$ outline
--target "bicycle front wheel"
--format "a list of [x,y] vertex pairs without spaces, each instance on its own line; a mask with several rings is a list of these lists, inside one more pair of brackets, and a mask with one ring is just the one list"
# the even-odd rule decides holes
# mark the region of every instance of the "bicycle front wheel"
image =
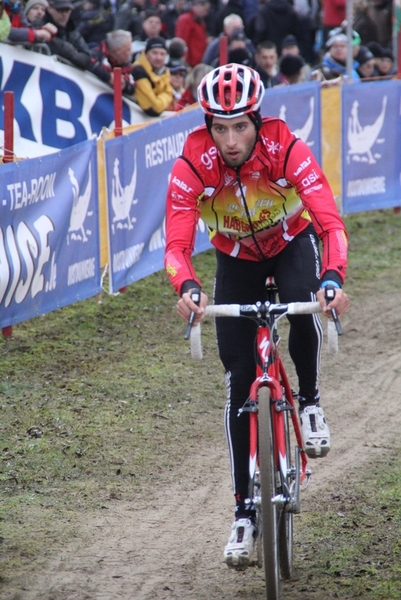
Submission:
[[279,511],[273,499],[277,494],[277,486],[276,471],[274,459],[274,447],[270,400],[270,389],[262,386],[258,393],[258,405],[259,409],[258,422],[259,461],[261,494],[261,507],[262,533],[263,554],[265,575],[266,593],[267,600],[280,600],[280,568],[278,535],[279,527]]
[[[291,580],[293,573],[293,516],[292,507],[288,506],[281,510],[279,528],[279,550],[281,573],[283,579]],[[285,462],[286,464],[286,469],[285,473],[281,473],[282,487],[282,493],[286,495],[289,501],[295,484],[290,474],[291,472],[291,463],[292,459],[290,435],[288,411],[284,411],[283,417],[286,452]],[[295,472],[300,473],[300,464],[299,453],[295,452]]]

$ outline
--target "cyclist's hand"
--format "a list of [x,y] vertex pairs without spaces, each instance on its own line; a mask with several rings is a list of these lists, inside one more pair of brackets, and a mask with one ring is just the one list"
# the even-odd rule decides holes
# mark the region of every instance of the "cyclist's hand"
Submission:
[[195,311],[195,318],[194,325],[198,324],[202,320],[204,316],[204,311],[206,306],[208,302],[208,297],[205,293],[201,292],[200,305],[195,304],[191,299],[191,290],[187,291],[189,292],[184,293],[180,299],[177,304],[177,310],[179,315],[187,322],[189,318],[191,311]]
[[331,310],[334,309],[337,311],[338,316],[344,313],[349,307],[349,300],[347,295],[341,288],[335,289],[335,295],[333,300],[327,304],[324,287],[317,292],[317,298],[322,308],[323,313],[330,319],[332,319]]

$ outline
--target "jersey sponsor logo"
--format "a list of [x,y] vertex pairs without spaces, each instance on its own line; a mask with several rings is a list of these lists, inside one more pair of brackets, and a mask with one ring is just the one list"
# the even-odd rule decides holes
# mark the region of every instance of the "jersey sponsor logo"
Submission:
[[184,182],[180,180],[175,176],[173,179],[172,183],[173,183],[179,187],[179,188],[188,193],[190,193],[193,191],[191,187],[187,186]]
[[250,179],[254,180],[258,180],[261,176],[261,175],[260,171],[255,171],[257,172],[251,172],[250,175]]
[[308,195],[311,193],[315,191],[317,191],[323,188],[323,184],[319,184],[314,186],[313,186],[310,188],[309,188],[303,192],[305,194],[303,195]]
[[279,152],[283,149],[283,146],[278,142],[276,142],[265,137],[262,137],[263,142],[266,147],[266,148],[269,153],[274,155]]
[[298,169],[294,172],[294,176],[298,176],[305,168],[311,164],[311,157],[309,156],[306,160],[301,163]]
[[225,172],[224,175],[224,186],[227,187],[231,185],[235,180],[234,176],[230,175],[229,173]]
[[175,277],[177,275],[177,271],[172,265],[168,264],[166,266],[166,270],[168,274],[172,277]]
[[312,170],[306,177],[302,179],[301,183],[304,188],[309,186],[319,180],[319,177],[315,170]]
[[213,167],[213,161],[216,160],[217,154],[217,149],[214,145],[206,152],[201,155],[201,163],[205,165],[206,169],[211,170]]

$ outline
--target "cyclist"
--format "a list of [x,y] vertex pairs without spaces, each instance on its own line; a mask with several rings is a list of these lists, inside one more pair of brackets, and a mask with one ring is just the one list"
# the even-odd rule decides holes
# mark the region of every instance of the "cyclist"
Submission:
[[[166,247],[165,265],[168,275],[180,298],[177,305],[179,315],[187,321],[192,310],[196,313],[195,324],[203,318],[207,297],[202,291],[199,307],[191,300],[191,291],[201,291],[201,283],[194,270],[191,260],[198,219],[202,218],[209,228],[212,243],[216,248],[217,266],[214,295],[215,304],[230,303],[248,304],[266,298],[265,283],[267,276],[274,276],[282,303],[314,300],[316,295],[327,317],[333,307],[340,314],[348,308],[348,297],[342,290],[347,264],[347,235],[328,183],[308,146],[294,135],[279,118],[262,118],[259,109],[265,91],[257,72],[243,65],[227,64],[207,73],[198,87],[198,100],[205,114],[205,126],[198,128],[188,136],[181,155],[174,164],[167,194]],[[248,498],[249,413],[237,414],[246,401],[255,375],[254,343],[256,331],[254,322],[246,319],[216,318],[218,350],[225,370],[227,395],[225,427],[229,449],[236,507],[235,518],[223,556],[228,566],[246,568],[252,556],[255,532],[254,521],[255,509],[244,501]],[[304,450],[312,458],[325,456],[330,448],[330,432],[321,406],[318,385],[322,331],[320,320],[315,314],[290,318],[289,351],[296,368],[299,386],[299,407]],[[326,306],[323,288],[329,284],[335,288],[335,298]],[[322,267],[318,247],[319,237],[323,245]]]

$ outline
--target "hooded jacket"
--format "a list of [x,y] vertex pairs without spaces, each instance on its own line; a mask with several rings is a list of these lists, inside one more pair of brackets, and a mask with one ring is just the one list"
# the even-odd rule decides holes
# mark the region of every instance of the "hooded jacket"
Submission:
[[146,52],[142,52],[138,60],[134,63],[132,72],[135,82],[135,92],[134,96],[139,105],[145,113],[151,116],[158,116],[170,106],[173,101],[173,89],[170,83],[170,73],[168,68],[164,67],[161,73],[156,73],[146,56]]

